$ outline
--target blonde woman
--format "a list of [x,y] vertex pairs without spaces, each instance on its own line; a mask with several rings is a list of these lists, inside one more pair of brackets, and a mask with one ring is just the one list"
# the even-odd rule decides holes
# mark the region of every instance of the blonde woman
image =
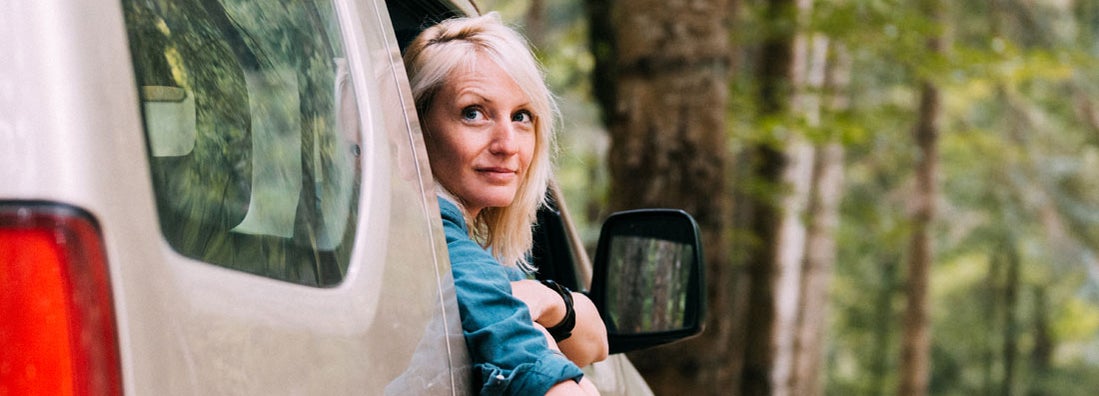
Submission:
[[526,275],[534,270],[525,258],[532,245],[532,229],[537,209],[542,205],[552,172],[551,151],[557,110],[538,64],[521,35],[503,24],[495,13],[480,17],[450,19],[427,29],[410,44],[404,57],[424,135],[432,172],[440,192],[439,201],[457,293],[463,328],[483,394],[541,395],[599,394],[578,368],[607,357],[606,329],[589,299],[555,284],[528,280]]

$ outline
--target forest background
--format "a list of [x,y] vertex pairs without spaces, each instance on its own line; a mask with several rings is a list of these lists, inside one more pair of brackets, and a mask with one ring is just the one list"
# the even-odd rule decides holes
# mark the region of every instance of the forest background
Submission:
[[1087,0],[997,0],[950,2],[931,0],[481,0],[482,11],[496,11],[527,34],[546,67],[550,83],[561,99],[564,122],[560,139],[558,179],[589,243],[609,212],[636,207],[668,206],[688,209],[703,228],[710,302],[707,329],[700,337],[630,356],[657,394],[748,395],[903,394],[1085,395],[1099,388],[1099,62],[1099,2]]

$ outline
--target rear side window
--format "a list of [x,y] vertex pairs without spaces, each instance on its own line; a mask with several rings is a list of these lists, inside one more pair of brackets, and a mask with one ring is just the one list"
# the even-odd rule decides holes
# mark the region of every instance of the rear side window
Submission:
[[360,175],[359,118],[335,15],[330,1],[159,0],[124,0],[125,17],[142,110],[161,230],[171,247],[185,256],[213,264],[299,284],[323,286],[337,285],[346,274],[356,225]]

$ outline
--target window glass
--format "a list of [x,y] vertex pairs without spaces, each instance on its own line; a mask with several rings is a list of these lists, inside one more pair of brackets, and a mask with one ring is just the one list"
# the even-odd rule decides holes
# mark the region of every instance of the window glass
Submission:
[[263,2],[236,0],[122,0],[149,148],[149,157],[162,232],[171,246],[187,257],[251,273],[307,285],[326,286],[338,284],[346,273],[356,224],[360,173],[359,118],[332,4],[324,1]]

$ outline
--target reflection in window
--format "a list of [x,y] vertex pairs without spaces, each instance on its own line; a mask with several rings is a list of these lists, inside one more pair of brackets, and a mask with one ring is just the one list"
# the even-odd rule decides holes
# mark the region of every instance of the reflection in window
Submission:
[[338,284],[346,274],[356,221],[360,173],[358,112],[332,5],[325,1],[257,2],[238,0],[124,0],[125,16],[149,145],[149,155],[162,231],[171,246],[185,256],[222,266],[302,284],[325,286]]

